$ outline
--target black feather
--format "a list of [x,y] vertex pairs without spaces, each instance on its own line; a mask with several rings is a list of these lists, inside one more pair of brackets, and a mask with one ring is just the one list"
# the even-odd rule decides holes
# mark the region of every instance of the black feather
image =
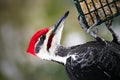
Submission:
[[71,80],[120,80],[120,45],[117,44],[113,42],[106,42],[106,44],[104,45],[98,42],[94,41],[90,42],[84,44],[71,47],[67,48],[61,47],[56,54],[57,55],[64,56],[71,55],[75,55],[76,59],[75,59],[71,57],[68,58],[66,63],[65,66],[68,74]]

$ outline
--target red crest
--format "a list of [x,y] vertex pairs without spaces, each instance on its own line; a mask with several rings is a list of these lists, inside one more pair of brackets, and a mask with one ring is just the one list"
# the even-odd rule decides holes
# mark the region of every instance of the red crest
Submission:
[[40,36],[47,33],[49,30],[49,28],[45,28],[45,29],[40,30],[35,33],[32,37],[30,41],[27,49],[26,52],[30,53],[36,56],[35,51],[34,53],[34,48],[35,44]]

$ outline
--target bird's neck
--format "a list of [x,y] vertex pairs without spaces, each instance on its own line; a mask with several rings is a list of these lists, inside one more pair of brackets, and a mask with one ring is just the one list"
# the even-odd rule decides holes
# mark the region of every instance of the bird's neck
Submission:
[[51,56],[51,61],[58,62],[56,63],[66,64],[66,61],[68,57],[67,54],[68,54],[67,50],[68,51],[67,49],[69,48],[62,46],[58,45],[58,47],[57,45],[55,49],[55,46],[53,51],[51,48],[50,52]]
[[57,46],[57,47],[54,53],[54,56],[51,57],[51,61],[52,61],[63,64],[65,65],[68,58],[70,57],[74,59],[76,59],[76,55],[77,56],[74,51],[75,51],[76,48],[80,46],[81,45],[75,45],[77,46],[67,47],[61,46]]

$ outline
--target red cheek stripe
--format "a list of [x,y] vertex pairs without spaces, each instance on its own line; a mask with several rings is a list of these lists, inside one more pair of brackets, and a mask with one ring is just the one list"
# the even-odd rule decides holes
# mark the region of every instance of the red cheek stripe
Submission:
[[51,43],[54,36],[54,34],[50,35],[50,36],[48,40],[47,46],[47,50],[51,47]]

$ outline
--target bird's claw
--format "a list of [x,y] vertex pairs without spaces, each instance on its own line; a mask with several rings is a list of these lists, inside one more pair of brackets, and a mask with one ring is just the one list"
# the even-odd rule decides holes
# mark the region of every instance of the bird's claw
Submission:
[[98,32],[98,28],[93,29],[95,30],[89,28],[88,30],[87,28],[87,33],[93,32],[95,34],[99,33]]
[[92,37],[96,38],[97,37],[98,29],[99,28],[97,28],[93,30],[93,29],[99,22],[99,20],[95,21],[95,23],[91,26],[89,26],[91,27],[87,29],[87,33],[91,35]]
[[96,30],[93,30],[94,27],[98,24],[100,20],[96,20],[94,24],[93,25],[89,27],[85,24],[80,16],[78,18],[79,23],[82,27],[88,34],[94,38],[99,42],[103,42],[102,43],[106,41],[101,38],[97,36],[98,31],[97,27]]

